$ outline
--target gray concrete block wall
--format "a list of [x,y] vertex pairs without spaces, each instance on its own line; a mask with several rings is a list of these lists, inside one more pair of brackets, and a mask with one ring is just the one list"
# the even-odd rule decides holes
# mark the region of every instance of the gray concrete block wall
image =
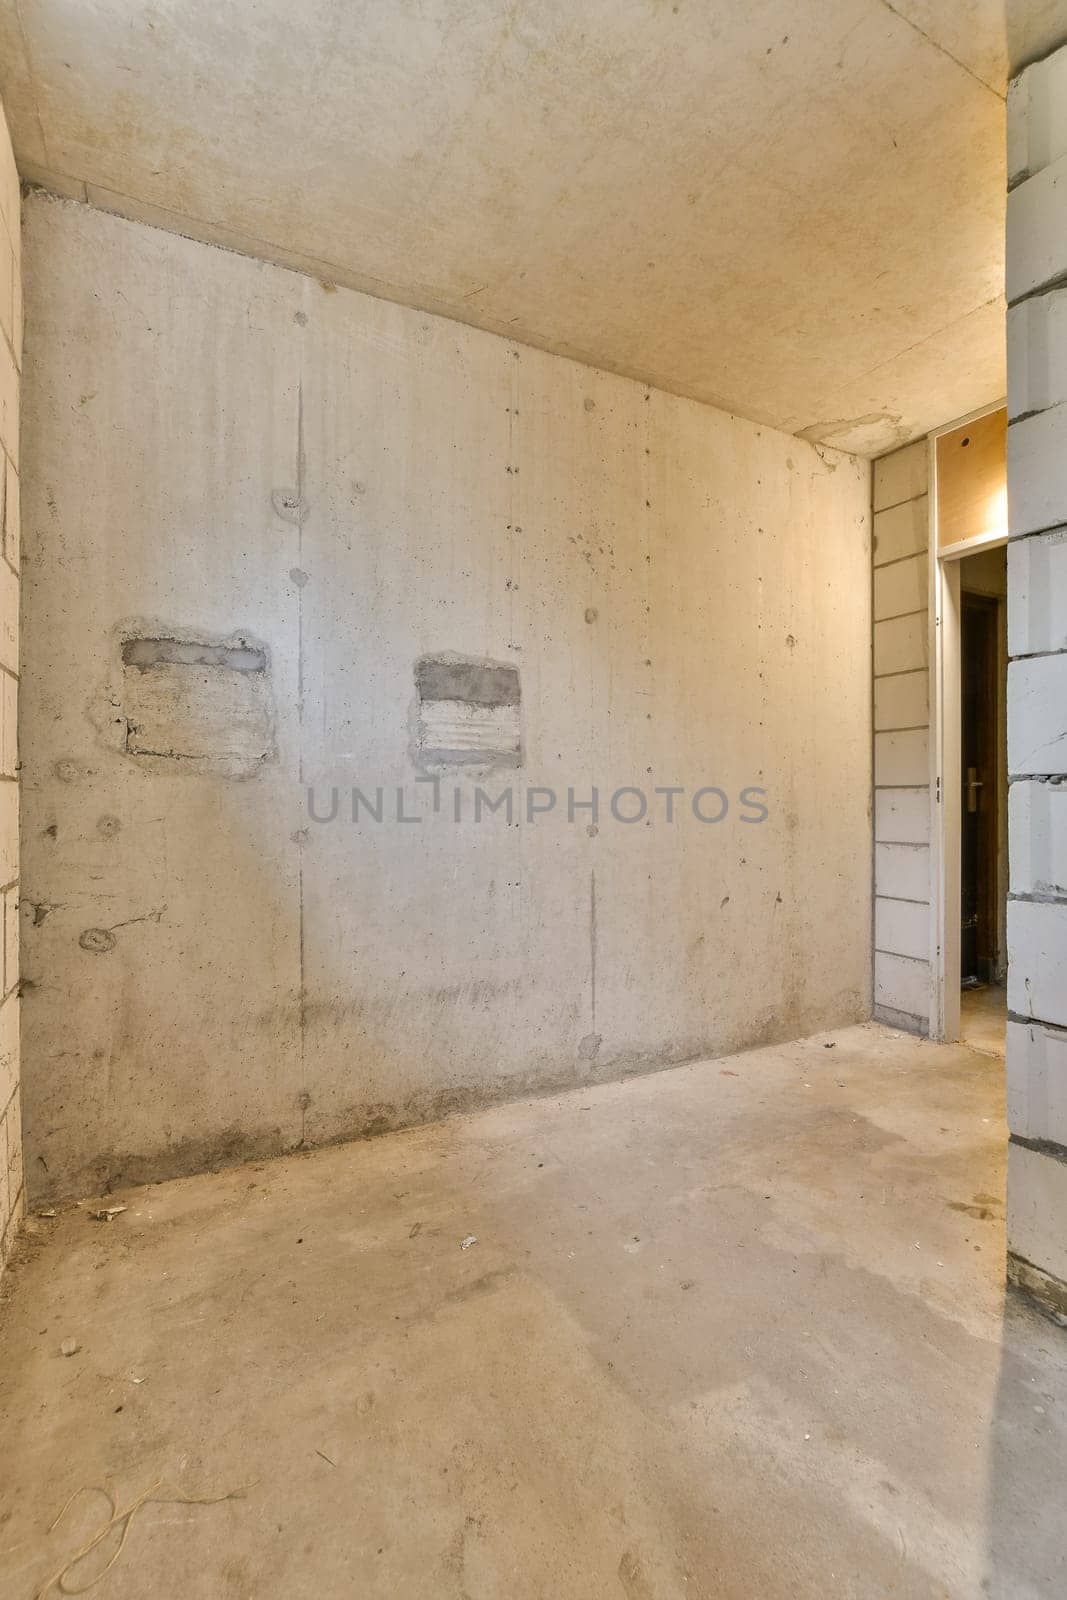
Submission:
[[878,1019],[923,1035],[929,1031],[931,1006],[930,769],[930,683],[929,660],[927,443],[923,439],[875,462],[873,472],[873,629],[874,823],[875,827],[874,1014]]
[[1059,1315],[1067,1318],[1067,293],[1061,285],[1067,274],[1067,57],[1066,47],[1023,71],[1012,84],[1008,100],[1009,192],[1007,214],[1008,373],[1009,626],[1008,731],[1010,863],[1007,1075],[1009,1124],[1008,1213],[1009,1275]]
[[24,1207],[20,1080],[18,973],[19,969],[19,815],[17,722],[19,658],[19,401],[22,337],[22,308],[19,186],[3,111],[0,104],[0,921],[0,1113],[0,1271],[9,1254]]

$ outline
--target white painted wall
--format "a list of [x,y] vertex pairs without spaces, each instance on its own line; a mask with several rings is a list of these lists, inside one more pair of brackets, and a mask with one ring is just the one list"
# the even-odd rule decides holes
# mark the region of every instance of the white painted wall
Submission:
[[1067,779],[1067,574],[1062,553],[1067,536],[1067,385],[1067,336],[1061,284],[1067,273],[1067,117],[1064,113],[1067,55],[1066,47],[1026,69],[1012,85],[1008,106],[1009,193],[1007,219],[1009,342],[1008,498],[1009,502],[1008,611],[1009,618],[1008,737],[1011,897],[1008,909],[1008,1104],[1012,1141],[1008,1179],[1009,1268],[1011,1276],[1067,1321],[1067,884],[1067,813],[1061,799]]
[[924,438],[873,463],[873,599],[875,843],[874,1016],[888,1024],[926,1035],[930,1030],[932,983],[931,940],[929,575],[928,445]]
[[[35,1191],[77,1191],[400,1124],[480,1102],[715,1054],[862,1018],[870,1011],[870,514],[867,464],[587,367],[69,203],[33,195],[25,208],[30,292],[26,398],[25,967],[26,1130]],[[244,779],[123,751],[130,688],[120,658],[124,626],[154,633],[248,638],[269,653],[275,754]],[[410,758],[417,658],[448,650],[519,667],[524,765],[487,783],[599,789],[606,810],[591,834],[588,816],[452,823],[450,781],[436,818]],[[605,804],[618,785],[718,785],[736,802],[723,824],[700,824],[681,801],[678,821],[614,822]],[[330,786],[406,791],[422,823],[314,824],[305,811],[308,783],[325,806]],[[735,796],[747,784],[768,789],[766,824],[741,823]]]
[[24,1208],[24,1194],[20,1096],[18,960],[19,799],[17,769],[18,751],[17,734],[19,652],[19,398],[22,351],[22,290],[19,186],[3,107],[0,103],[0,910],[2,917],[0,976],[0,1271],[10,1252]]

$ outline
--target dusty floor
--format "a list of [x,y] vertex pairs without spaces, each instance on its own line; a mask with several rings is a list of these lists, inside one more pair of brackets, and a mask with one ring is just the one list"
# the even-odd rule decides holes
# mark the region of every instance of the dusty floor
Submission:
[[1067,1591],[1063,1464],[1067,1457],[1067,1335],[1004,1293],[1002,1064],[962,1047],[938,1047],[872,1025],[352,1145],[112,1196],[129,1207],[108,1224],[81,1207],[37,1223],[2,1310],[0,1559],[6,1596],[27,1598],[107,1519],[102,1496],[82,1494],[53,1533],[47,1527],[76,1489],[108,1485],[122,1508],[162,1479],[157,1495],[237,1496],[216,1505],[146,1502],[93,1600],[154,1597],[443,1597],[448,1600],[850,1597],[1058,1596]]
[[1005,985],[985,984],[974,988],[962,989],[960,1000],[960,1039],[974,1048],[1004,1058],[1006,1046],[1007,1005]]

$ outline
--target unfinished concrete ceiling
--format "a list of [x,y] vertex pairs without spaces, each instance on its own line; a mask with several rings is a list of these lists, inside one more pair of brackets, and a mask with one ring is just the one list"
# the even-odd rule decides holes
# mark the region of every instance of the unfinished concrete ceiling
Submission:
[[[462,320],[849,449],[875,454],[1003,394],[1003,90],[1014,49],[998,0],[641,0],[311,0],[295,9],[290,0],[184,0],[180,6],[134,0],[0,0],[0,81],[23,177],[92,204]],[[1065,0],[1036,0],[1052,29]]]

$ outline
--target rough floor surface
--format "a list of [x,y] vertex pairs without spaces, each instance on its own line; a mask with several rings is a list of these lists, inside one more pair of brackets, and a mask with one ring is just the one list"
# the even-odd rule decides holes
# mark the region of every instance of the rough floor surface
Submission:
[[[108,1521],[108,1489],[120,1512],[149,1491],[93,1600],[367,1597],[458,1600],[693,1600],[1058,1596],[1067,1591],[1063,1464],[1067,1457],[1067,1334],[1003,1293],[1003,1063],[961,1047],[938,1047],[871,1025],[337,1148],[108,1196],[128,1209],[95,1221],[89,1203],[38,1220],[3,1290],[1,1557],[4,1595],[26,1600]],[[66,1581],[84,1585],[117,1545],[119,1526]]]
[[960,1037],[962,1042],[983,1053],[1004,1057],[1006,1052],[1007,1005],[1006,987],[996,984],[987,984],[971,989],[962,990],[960,998]]

